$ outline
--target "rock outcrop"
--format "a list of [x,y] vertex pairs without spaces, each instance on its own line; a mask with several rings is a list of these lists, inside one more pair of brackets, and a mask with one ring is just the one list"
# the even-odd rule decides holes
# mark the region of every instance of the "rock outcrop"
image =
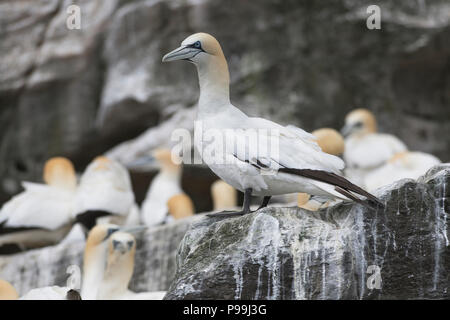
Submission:
[[[210,218],[200,215],[150,229],[138,237],[135,271],[129,288],[135,292],[169,290],[166,299],[427,299],[450,299],[450,247],[449,243],[450,207],[450,164],[443,164],[435,167],[417,181],[404,180],[378,191],[378,195],[386,204],[386,208],[373,211],[352,203],[340,204],[318,212],[310,212],[294,207],[286,208],[270,207],[242,217],[226,219]],[[0,258],[0,278],[9,280],[22,295],[32,288],[53,285],[65,285],[68,278],[67,268],[72,265],[82,266],[83,241],[66,243]]]
[[[317,2],[266,0],[254,2],[231,0],[225,5],[220,1],[141,0],[131,1],[105,0],[4,0],[0,7],[0,203],[17,192],[21,180],[39,181],[43,164],[47,158],[56,155],[70,156],[79,171],[95,156],[173,117],[175,111],[195,106],[198,95],[197,79],[192,66],[186,63],[160,64],[163,54],[176,47],[184,37],[193,32],[206,31],[216,35],[221,42],[230,65],[233,102],[249,114],[264,116],[283,123],[298,125],[310,131],[322,126],[341,127],[346,112],[355,107],[367,107],[374,110],[380,121],[380,130],[398,134],[411,149],[430,152],[447,162],[450,145],[449,108],[449,18],[450,8],[446,0],[424,1],[378,1],[381,11],[381,30],[366,29],[367,7],[373,2],[356,0]],[[67,7],[74,3],[81,7],[81,30],[66,28]]]
[[449,244],[450,202],[450,164],[436,167],[418,181],[403,180],[378,192],[379,196],[386,204],[386,209],[370,210],[358,204],[342,204],[314,213],[297,208],[267,208],[239,218],[221,219],[203,219],[193,224],[185,236],[180,246],[177,259],[177,275],[168,292],[165,299],[450,299],[450,248]]

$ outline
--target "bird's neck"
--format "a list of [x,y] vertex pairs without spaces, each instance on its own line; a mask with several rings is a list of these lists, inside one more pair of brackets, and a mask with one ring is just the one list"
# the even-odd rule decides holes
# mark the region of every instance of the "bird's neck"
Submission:
[[124,259],[119,259],[120,261],[109,261],[99,290],[98,297],[100,299],[111,299],[118,298],[128,292],[128,287],[133,273],[134,263],[134,259],[131,257]]
[[214,114],[223,109],[224,106],[230,105],[229,88],[230,81],[228,67],[225,57],[222,55],[218,56],[212,56],[206,61],[201,64],[197,65],[200,89],[199,108],[199,114]]
[[90,248],[85,251],[84,258],[83,270],[82,289],[82,295],[83,299],[91,300],[97,298],[97,294],[103,275],[106,263],[106,248],[101,244],[93,248]]

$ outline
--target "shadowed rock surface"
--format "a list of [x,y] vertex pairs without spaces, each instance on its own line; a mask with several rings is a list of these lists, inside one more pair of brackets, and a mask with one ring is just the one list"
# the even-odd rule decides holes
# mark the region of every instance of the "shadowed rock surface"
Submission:
[[[232,87],[232,101],[250,115],[264,116],[285,124],[298,125],[309,131],[325,126],[341,128],[345,113],[355,107],[368,107],[375,112],[380,121],[380,129],[400,136],[412,150],[431,152],[445,161],[449,161],[450,140],[449,111],[449,6],[446,0],[422,1],[378,1],[382,11],[381,31],[366,29],[367,7],[372,1],[349,0],[343,1],[283,1],[279,0],[247,1],[231,0],[225,5],[219,0],[192,1],[38,0],[4,0],[0,5],[0,203],[20,190],[19,180],[39,181],[45,159],[57,155],[70,156],[79,171],[94,157],[156,125],[172,119],[176,111],[194,106],[198,97],[198,85],[193,66],[182,62],[162,65],[161,56],[174,48],[190,33],[204,31],[214,34],[221,42],[230,66]],[[74,2],[81,7],[81,30],[70,30],[66,27],[67,7]]]
[[[450,166],[447,164],[434,168],[418,182],[405,180],[378,192],[387,207],[373,212],[358,204],[343,204],[314,213],[297,208],[268,208],[239,218],[223,219],[203,219],[193,224],[185,236],[180,246],[177,258],[177,275],[164,299],[448,299],[450,295],[450,249],[449,242]],[[378,267],[380,271],[380,289],[376,288],[375,271]]]

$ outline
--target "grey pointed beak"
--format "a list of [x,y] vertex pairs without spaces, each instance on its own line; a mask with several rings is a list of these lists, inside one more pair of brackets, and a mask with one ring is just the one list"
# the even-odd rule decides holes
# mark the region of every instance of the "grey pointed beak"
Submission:
[[180,47],[168,53],[162,58],[162,62],[166,62],[180,60],[187,60],[191,61],[190,59],[194,57],[202,51],[198,49],[186,46],[180,46]]
[[138,225],[136,226],[127,226],[120,228],[120,232],[121,231],[134,234],[142,232],[146,230],[147,228],[147,226]]
[[352,125],[346,124],[340,131],[340,132],[344,138],[349,136],[352,132],[354,128],[354,126]]

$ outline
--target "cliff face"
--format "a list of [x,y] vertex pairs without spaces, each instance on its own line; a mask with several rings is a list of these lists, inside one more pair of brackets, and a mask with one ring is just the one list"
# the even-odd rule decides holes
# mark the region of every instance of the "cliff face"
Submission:
[[447,165],[433,170],[419,182],[404,180],[395,185],[380,191],[379,195],[386,204],[386,208],[374,211],[357,204],[343,204],[314,213],[297,208],[268,208],[239,218],[225,219],[203,219],[193,224],[181,243],[177,257],[178,269],[176,277],[169,290],[166,299],[418,299],[449,299],[450,277],[447,271],[450,266],[449,228],[450,218],[448,214],[450,195],[450,167]]
[[[418,299],[449,299],[450,285],[449,211],[450,207],[450,164],[445,164],[434,168],[417,182],[405,180],[379,191],[378,195],[386,204],[385,210],[371,211],[357,204],[341,204],[315,213],[296,208],[267,208],[242,217],[226,219],[210,218],[200,215],[148,230],[138,238],[135,269],[130,287],[135,292],[169,290],[165,299]],[[65,285],[68,278],[67,268],[72,265],[82,266],[82,253],[85,245],[82,241],[63,244],[0,258],[0,278],[9,280],[22,295],[32,288],[53,285]]]
[[[266,0],[255,2],[232,0],[225,5],[219,0],[194,1],[40,0],[5,0],[0,5],[0,152],[0,202],[19,190],[18,182],[22,180],[39,180],[43,163],[49,156],[64,155],[71,157],[79,170],[93,157],[157,124],[163,123],[177,111],[195,105],[198,95],[197,79],[192,66],[187,63],[160,64],[163,54],[174,48],[190,33],[204,31],[214,34],[221,42],[229,62],[232,80],[232,101],[250,115],[261,115],[286,124],[290,123],[311,130],[324,126],[341,127],[345,113],[355,107],[367,107],[375,111],[380,121],[380,130],[398,134],[411,149],[431,152],[447,162],[450,148],[449,97],[449,8],[447,1],[377,1],[382,10],[381,30],[367,30],[366,25],[366,9],[370,2],[352,0],[317,2],[282,1]],[[66,27],[67,7],[74,2],[81,7],[81,30],[70,30]]]

